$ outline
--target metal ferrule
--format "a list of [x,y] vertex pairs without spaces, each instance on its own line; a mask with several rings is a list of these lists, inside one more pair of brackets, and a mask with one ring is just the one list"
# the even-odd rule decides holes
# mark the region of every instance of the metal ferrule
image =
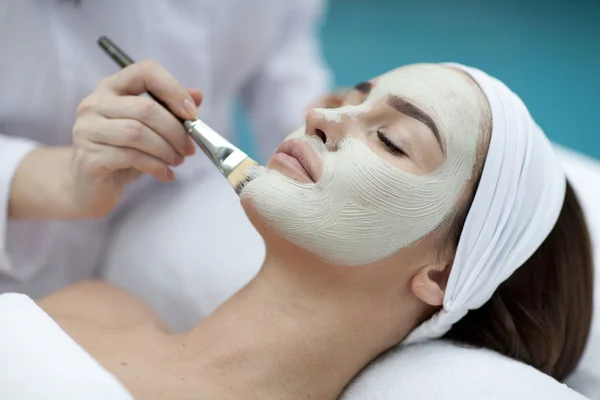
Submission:
[[247,155],[224,138],[201,120],[197,119],[193,121],[185,121],[185,127],[194,140],[202,150],[212,161],[225,177],[228,177],[231,172],[243,161],[247,158]]

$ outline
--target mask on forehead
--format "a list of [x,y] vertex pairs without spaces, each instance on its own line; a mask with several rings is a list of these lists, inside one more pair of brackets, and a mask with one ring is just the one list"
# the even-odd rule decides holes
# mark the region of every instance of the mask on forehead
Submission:
[[417,65],[397,69],[379,77],[365,102],[357,106],[346,106],[338,109],[320,110],[331,123],[345,124],[352,119],[366,117],[381,100],[392,95],[401,97],[420,108],[432,117],[444,137],[446,159],[439,169],[427,175],[415,175],[392,165],[370,149],[364,140],[347,135],[333,150],[328,149],[318,137],[305,135],[306,127],[301,127],[288,137],[307,141],[322,158],[323,166],[322,178],[316,183],[299,183],[274,170],[266,170],[246,186],[241,197],[250,201],[259,213],[276,232],[284,238],[332,263],[344,265],[363,265],[385,258],[413,244],[434,230],[454,211],[466,183],[471,176],[476,157],[480,120],[480,107],[476,89],[459,72],[435,65]]

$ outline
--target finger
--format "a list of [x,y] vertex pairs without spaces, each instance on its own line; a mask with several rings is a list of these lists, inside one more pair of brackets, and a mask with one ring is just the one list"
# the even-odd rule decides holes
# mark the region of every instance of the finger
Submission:
[[196,153],[196,147],[195,143],[191,137],[192,136],[188,136],[187,142],[186,153],[188,155],[192,155]]
[[173,165],[180,165],[183,161],[183,156],[178,153],[167,141],[147,126],[137,120],[129,119],[108,119],[98,118],[87,131],[87,135],[90,141],[99,144],[114,147],[114,151],[118,151],[122,148],[126,148],[138,151],[157,159],[166,164]]
[[138,95],[148,91],[167,105],[167,106],[174,114],[183,119],[191,119],[195,118],[197,111],[194,100],[191,96],[178,82],[169,72],[157,63],[151,60],[145,60],[128,66],[117,73],[107,80],[105,84],[113,91],[120,95]]
[[150,174],[160,181],[167,182],[174,180],[174,174],[167,164],[156,158],[137,150],[129,148],[119,148],[118,151],[112,151],[115,149],[105,149],[106,158],[105,160],[106,164],[111,166],[115,170],[134,169],[142,173]]
[[[146,126],[153,132],[154,136],[158,135],[172,147],[177,152],[182,155],[188,154],[188,136],[186,131],[182,124],[168,111],[151,98],[136,96],[104,96],[99,105],[98,113],[109,119],[129,119],[138,121]],[[135,126],[129,126],[135,131]]]
[[152,175],[159,180],[164,181],[172,181],[174,177],[173,171],[162,161],[147,154],[134,149],[126,148],[116,148],[112,146],[90,142],[86,143],[86,155],[83,161],[88,171],[93,174],[99,173],[106,174],[107,170],[114,174],[121,171],[132,170]]
[[195,89],[188,89],[188,93],[190,94],[196,105],[196,106],[200,106],[202,102],[203,98],[203,96],[201,92],[199,90]]

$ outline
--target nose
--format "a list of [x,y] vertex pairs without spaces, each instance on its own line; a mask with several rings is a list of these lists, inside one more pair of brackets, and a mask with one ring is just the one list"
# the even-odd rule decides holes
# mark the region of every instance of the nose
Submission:
[[338,142],[342,140],[346,135],[347,129],[346,125],[343,121],[343,115],[336,109],[312,109],[307,112],[306,119],[306,134],[310,136],[318,136],[324,144],[331,148],[335,148]]

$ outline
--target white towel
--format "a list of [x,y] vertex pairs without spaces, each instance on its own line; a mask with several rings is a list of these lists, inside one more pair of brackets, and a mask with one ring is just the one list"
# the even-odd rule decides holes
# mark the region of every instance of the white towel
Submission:
[[108,372],[72,339],[33,301],[26,295],[9,293],[0,295],[0,399],[7,400],[125,400],[133,399],[114,376]]
[[446,341],[437,340],[395,349],[370,365],[347,389],[340,400],[587,400],[584,396],[531,367],[488,350],[461,347]]

